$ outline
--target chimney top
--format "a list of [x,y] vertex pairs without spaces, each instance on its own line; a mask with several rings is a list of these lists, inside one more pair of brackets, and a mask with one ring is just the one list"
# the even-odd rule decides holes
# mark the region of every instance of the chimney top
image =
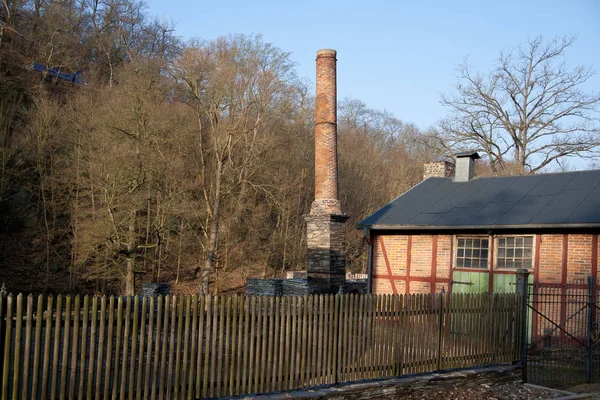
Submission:
[[322,57],[331,57],[335,58],[336,56],[336,50],[330,49],[322,49],[317,51],[317,58]]
[[468,157],[474,159],[480,159],[480,157],[477,151],[464,151],[466,152],[462,152],[456,153],[453,155],[457,158],[459,158]]
[[475,151],[467,151],[454,154],[456,161],[456,168],[454,182],[468,182],[473,178],[474,174],[474,168],[475,160],[480,158],[479,154]]

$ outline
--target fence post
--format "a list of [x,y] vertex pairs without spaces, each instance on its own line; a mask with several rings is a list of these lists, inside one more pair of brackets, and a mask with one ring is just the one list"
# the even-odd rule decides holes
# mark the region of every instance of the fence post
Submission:
[[443,313],[444,301],[443,303],[444,295],[443,291],[438,294],[439,298],[439,319],[438,328],[439,326],[438,335],[438,342],[437,371],[441,370],[442,365],[441,360],[442,355],[443,325]]
[[592,359],[593,355],[592,348],[593,318],[593,311],[595,307],[594,300],[594,276],[588,276],[588,326],[587,339],[588,355],[587,360],[586,373],[587,383],[591,383],[592,379]]
[[[4,340],[6,333],[5,331],[6,327],[6,323],[4,320],[5,316],[4,309],[6,306],[6,295],[0,290],[0,399],[3,393],[4,388],[2,386],[2,380],[1,380],[4,375],[4,349],[5,345]],[[4,284],[2,287],[4,288]]]
[[516,272],[516,293],[522,295],[521,314],[521,318],[522,324],[521,328],[520,353],[520,362],[522,373],[522,378],[523,382],[527,382],[527,370],[526,349],[527,345],[528,309],[527,305],[528,297],[528,285],[529,271],[525,269],[518,269]]

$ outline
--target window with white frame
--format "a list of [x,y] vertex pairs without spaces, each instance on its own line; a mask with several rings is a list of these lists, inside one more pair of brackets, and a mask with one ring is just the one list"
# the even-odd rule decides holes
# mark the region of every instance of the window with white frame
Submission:
[[456,263],[456,267],[463,268],[469,268],[488,269],[489,237],[477,236],[471,237],[457,237]]
[[529,269],[532,267],[533,251],[533,236],[499,236],[497,240],[497,268],[502,269],[502,268],[509,269],[524,268]]

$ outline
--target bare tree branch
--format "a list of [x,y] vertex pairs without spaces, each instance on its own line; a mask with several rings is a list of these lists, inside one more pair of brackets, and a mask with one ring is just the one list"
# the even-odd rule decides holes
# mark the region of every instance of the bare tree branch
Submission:
[[513,173],[522,174],[536,172],[565,156],[593,156],[600,146],[600,92],[585,93],[581,86],[595,74],[591,68],[581,66],[569,70],[564,61],[565,53],[574,42],[573,37],[557,38],[547,43],[539,36],[509,53],[501,53],[496,68],[485,77],[473,73],[470,66],[464,62],[459,68],[459,82],[451,95],[442,95],[441,104],[449,108],[450,115],[440,123],[438,134],[440,141],[455,151],[467,148],[477,148],[486,154],[492,166],[498,165],[504,168],[509,164],[515,166]]

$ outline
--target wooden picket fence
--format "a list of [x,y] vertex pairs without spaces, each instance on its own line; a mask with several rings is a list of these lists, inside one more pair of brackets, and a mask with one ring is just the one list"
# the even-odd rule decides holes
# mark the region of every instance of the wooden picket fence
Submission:
[[295,297],[202,296],[140,297],[0,296],[0,361],[2,399],[136,399],[207,398],[277,391],[447,369],[517,361],[519,357],[521,320],[521,296],[513,294],[436,295],[330,295]]

